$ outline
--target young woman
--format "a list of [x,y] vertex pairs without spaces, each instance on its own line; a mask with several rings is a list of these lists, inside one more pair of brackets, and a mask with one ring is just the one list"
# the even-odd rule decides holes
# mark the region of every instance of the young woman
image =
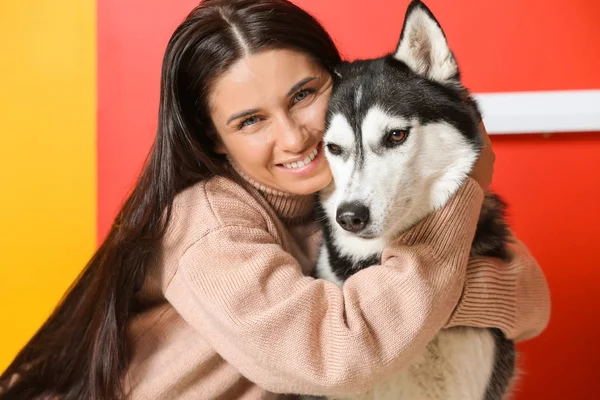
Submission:
[[59,398],[64,399],[251,399],[276,397],[275,393],[339,394],[361,391],[403,366],[428,343],[440,329],[457,325],[501,328],[508,337],[521,340],[541,333],[549,317],[549,296],[543,273],[524,246],[516,241],[513,260],[507,264],[495,259],[468,259],[484,190],[491,179],[494,158],[489,146],[454,198],[387,249],[380,263],[350,278],[342,289],[330,282],[309,277],[321,236],[312,214],[312,195],[329,184],[332,180],[321,146],[325,115],[332,84],[332,69],[341,59],[330,37],[312,17],[286,0],[206,0],[177,28],[170,41],[164,58],[158,132],[144,171],[105,240],[58,308],[2,375],[2,399]]

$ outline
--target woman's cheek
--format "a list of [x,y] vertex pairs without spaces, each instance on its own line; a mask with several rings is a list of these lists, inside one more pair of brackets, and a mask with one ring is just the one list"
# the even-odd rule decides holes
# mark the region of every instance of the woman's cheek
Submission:
[[310,105],[303,110],[301,112],[302,123],[309,128],[311,132],[314,131],[322,135],[324,131],[325,127],[325,121],[328,103],[329,96],[323,94],[318,98]]
[[253,135],[246,137],[244,141],[239,143],[241,150],[245,153],[246,159],[251,160],[251,163],[258,165],[263,165],[270,161],[271,155],[272,140],[268,132],[264,131]]

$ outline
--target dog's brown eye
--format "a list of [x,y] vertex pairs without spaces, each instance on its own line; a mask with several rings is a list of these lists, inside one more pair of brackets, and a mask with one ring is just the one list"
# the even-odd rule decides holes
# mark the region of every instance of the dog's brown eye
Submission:
[[406,139],[408,135],[408,130],[395,129],[390,131],[387,136],[387,141],[389,145],[395,145],[403,143]]
[[337,145],[332,143],[328,143],[326,146],[328,151],[333,155],[339,155],[342,153],[342,149]]

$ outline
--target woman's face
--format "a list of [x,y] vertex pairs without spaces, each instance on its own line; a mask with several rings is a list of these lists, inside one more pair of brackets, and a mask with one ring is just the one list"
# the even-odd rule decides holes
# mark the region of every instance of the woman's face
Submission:
[[324,133],[327,105],[331,95],[332,81],[331,76],[321,65],[302,53],[288,50],[270,50],[242,58],[214,83],[209,100],[211,116],[219,137],[217,152],[228,155],[250,177],[268,187],[295,194],[310,194],[322,189],[330,183],[332,177],[322,150],[322,138]]

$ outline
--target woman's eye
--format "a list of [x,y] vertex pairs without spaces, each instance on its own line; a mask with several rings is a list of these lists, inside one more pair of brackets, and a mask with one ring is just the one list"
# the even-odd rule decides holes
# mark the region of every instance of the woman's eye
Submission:
[[240,129],[246,126],[250,126],[256,124],[258,121],[259,123],[259,118],[256,116],[252,116],[244,120],[240,123],[239,128]]
[[304,100],[311,94],[315,91],[311,89],[305,89],[296,93],[293,98],[293,102],[294,104],[300,102]]

